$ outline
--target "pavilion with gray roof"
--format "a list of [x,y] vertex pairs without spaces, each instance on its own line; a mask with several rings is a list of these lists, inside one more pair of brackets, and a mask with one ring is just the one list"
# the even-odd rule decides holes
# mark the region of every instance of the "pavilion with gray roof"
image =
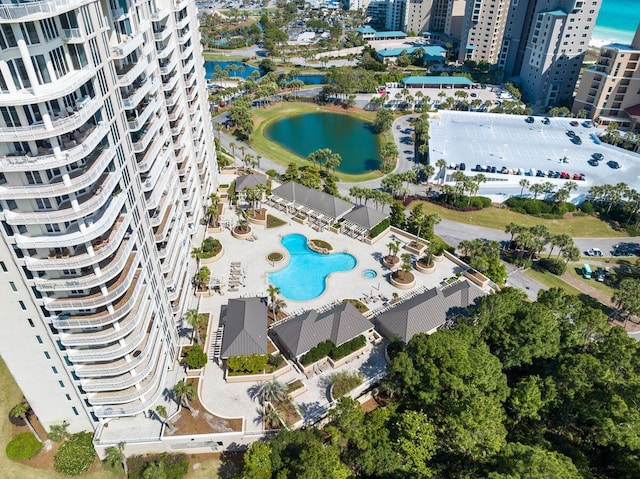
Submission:
[[292,213],[298,212],[316,220],[320,224],[324,226],[330,225],[353,209],[354,205],[349,202],[324,192],[307,187],[295,182],[287,182],[276,188],[272,191],[271,200],[277,207],[284,208],[287,212]]
[[267,178],[265,175],[255,174],[246,174],[248,175],[239,176],[235,181],[235,185],[234,192],[238,193],[248,188],[255,188],[259,186],[266,186],[267,182]]
[[267,304],[263,298],[254,297],[252,298],[230,299],[226,308],[226,313],[223,318],[224,327],[220,357],[224,359],[233,356],[245,356],[255,354],[267,354],[268,335],[267,330]]
[[374,320],[376,327],[383,335],[389,339],[395,336],[400,337],[406,344],[415,335],[421,333],[431,334],[444,325],[446,321],[466,312],[466,308],[473,304],[475,300],[486,294],[466,279],[444,288],[434,288],[415,296],[385,312],[379,314]]
[[344,232],[353,237],[367,237],[372,229],[383,221],[389,216],[375,209],[363,205],[359,205],[349,212],[343,217],[343,224]]
[[273,327],[270,331],[272,337],[279,345],[285,351],[293,358],[299,358],[321,342],[331,340],[335,346],[339,346],[356,337],[373,329],[373,324],[359,312],[351,302],[344,302],[326,311],[320,313],[314,310],[307,311],[283,323]]

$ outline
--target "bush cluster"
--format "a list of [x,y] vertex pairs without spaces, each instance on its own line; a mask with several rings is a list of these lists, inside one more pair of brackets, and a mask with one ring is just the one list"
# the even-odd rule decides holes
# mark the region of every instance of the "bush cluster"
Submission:
[[339,346],[334,348],[329,352],[329,356],[334,360],[340,359],[354,352],[363,347],[366,343],[366,339],[364,335],[361,335]]
[[207,364],[208,359],[206,354],[201,346],[197,344],[188,349],[185,355],[185,362],[190,369],[199,369],[203,367]]
[[278,353],[279,354],[269,355],[268,356],[267,364],[275,368],[278,368],[284,361],[284,359],[282,355]]
[[317,361],[322,358],[326,357],[335,346],[331,340],[327,340],[320,343],[306,353],[301,359],[302,364],[307,365]]
[[385,218],[384,220],[370,230],[370,238],[374,238],[384,231],[390,226],[390,222],[388,218]]
[[68,475],[78,475],[87,471],[91,466],[97,457],[92,442],[92,434],[86,431],[72,435],[70,439],[64,442],[60,447],[54,457],[54,468],[57,472]]
[[333,386],[332,391],[333,398],[337,399],[343,396],[358,386],[362,383],[362,376],[357,372],[341,371],[333,374],[331,378]]
[[489,207],[492,203],[491,198],[480,196],[473,196],[470,200],[468,196],[460,196],[456,197],[452,196],[446,197],[444,194],[439,196],[437,203],[449,208],[464,211],[473,211]]
[[246,374],[256,374],[261,373],[264,371],[269,360],[269,355],[263,355],[253,354],[255,355],[241,356],[230,356],[227,360],[227,366],[232,372]]
[[590,215],[594,214],[595,210],[593,203],[585,201],[580,207],[580,210],[584,213]]
[[560,219],[565,213],[575,211],[576,207],[574,204],[566,202],[559,203],[529,198],[511,197],[505,203],[511,210],[520,213],[550,219]]
[[130,457],[127,461],[129,475],[128,476],[129,479],[143,479],[145,470],[150,466],[154,464],[161,464],[165,479],[181,479],[189,472],[189,462],[186,454],[165,454],[159,455],[137,456]]
[[36,455],[42,449],[42,443],[37,440],[33,433],[29,432],[24,432],[14,436],[11,441],[7,445],[5,450],[7,458],[14,460],[26,460]]
[[566,270],[566,264],[564,261],[554,258],[541,258],[538,262],[538,266],[553,274],[558,275],[562,275]]

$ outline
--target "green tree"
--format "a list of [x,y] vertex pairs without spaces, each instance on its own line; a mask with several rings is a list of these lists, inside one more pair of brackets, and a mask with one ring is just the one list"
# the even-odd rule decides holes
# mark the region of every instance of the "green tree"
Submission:
[[242,477],[254,479],[271,479],[272,475],[271,453],[271,449],[269,445],[261,442],[254,442],[249,448],[244,456],[242,473]]
[[29,415],[31,408],[27,401],[16,404],[11,410],[9,414],[13,417],[20,418],[27,425],[29,429],[38,440],[38,441],[42,442],[42,440],[34,428],[29,419]]
[[504,449],[496,459],[495,464],[497,471],[488,474],[489,479],[541,478],[572,479],[580,479],[584,477],[568,457],[554,451],[548,451],[538,446],[531,446],[518,443],[511,443]]
[[276,379],[268,381],[265,381],[259,384],[255,391],[254,397],[258,398],[261,404],[268,402],[279,401],[285,400],[287,396],[287,386]]
[[405,209],[401,201],[394,200],[391,204],[390,209],[390,224],[398,228],[404,228],[405,220],[406,218],[405,213]]
[[49,439],[55,442],[61,442],[67,439],[70,435],[67,429],[69,425],[65,420],[60,424],[55,424],[50,426],[48,435],[48,439]]
[[382,108],[377,111],[375,120],[374,121],[374,127],[377,132],[380,133],[387,131],[391,128],[395,117],[392,112],[386,109]]
[[180,405],[193,412],[192,408],[189,402],[191,400],[196,396],[196,390],[192,383],[188,383],[184,380],[175,384],[172,390],[172,393],[177,400],[176,402]]
[[640,280],[636,278],[628,277],[621,280],[612,297],[612,301],[616,304],[616,315],[624,318],[625,324],[629,317],[630,316],[640,314]]
[[201,339],[199,330],[202,323],[203,319],[197,309],[190,309],[185,312],[184,318],[186,322],[192,329],[192,341],[195,337],[196,341],[196,344],[201,344]]
[[395,433],[397,434],[396,445],[399,456],[403,458],[402,469],[412,477],[419,478],[427,478],[432,476],[434,472],[428,465],[429,460],[434,456],[437,448],[437,438],[434,425],[427,419],[426,415],[420,412],[411,410],[407,410],[400,414],[396,424]]
[[122,467],[125,477],[128,477],[128,471],[127,460],[126,456],[124,452],[126,446],[126,442],[121,442],[116,446],[112,446],[108,447],[105,451],[105,457],[104,461],[112,468]]

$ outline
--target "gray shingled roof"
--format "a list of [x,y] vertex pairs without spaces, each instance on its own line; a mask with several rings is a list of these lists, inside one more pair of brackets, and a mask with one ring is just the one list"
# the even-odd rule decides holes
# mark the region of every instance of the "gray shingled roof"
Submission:
[[308,311],[281,324],[272,328],[271,332],[276,336],[280,344],[288,350],[293,356],[298,357],[305,353],[321,342],[331,339],[336,347],[356,337],[372,328],[373,324],[360,313],[352,303],[343,303],[320,314],[314,310]]
[[247,188],[254,188],[260,185],[267,185],[267,177],[263,175],[250,174],[238,177],[235,182],[235,193],[239,192]]
[[344,216],[344,219],[370,230],[389,216],[381,212],[363,205],[356,206],[356,207]]
[[302,185],[294,182],[287,182],[276,188],[272,192],[272,194],[289,201],[306,206],[325,215],[336,219],[340,218],[355,206],[351,203],[329,194]]
[[267,354],[267,305],[262,299],[257,298],[229,299],[224,320],[225,325],[223,335],[221,353],[221,358],[227,358],[231,356],[240,356],[256,354]]
[[374,321],[382,334],[388,338],[399,336],[406,343],[417,333],[431,333],[444,324],[449,317],[463,313],[466,308],[474,303],[475,299],[486,293],[465,279],[456,284],[443,290],[434,288],[416,296],[377,316]]

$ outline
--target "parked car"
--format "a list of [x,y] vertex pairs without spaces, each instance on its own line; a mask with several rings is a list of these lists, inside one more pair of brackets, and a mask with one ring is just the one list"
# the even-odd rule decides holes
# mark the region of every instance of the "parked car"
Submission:
[[504,174],[508,174],[509,171],[507,167],[505,166],[503,166],[500,171],[500,173]]
[[497,171],[497,170],[496,166],[491,166],[490,168],[490,172],[492,173],[496,173]]
[[593,153],[592,156],[592,158],[598,161],[602,161],[604,159],[604,155],[601,153]]
[[576,127],[579,126],[579,122],[574,120],[570,122],[570,124],[572,127]]
[[592,158],[588,160],[588,164],[595,167],[599,166],[599,161],[597,159],[593,158]]
[[577,136],[573,136],[571,139],[572,142],[577,145],[581,145],[582,143],[582,141],[580,137],[576,135]]
[[474,98],[478,96],[477,95],[476,93],[470,93],[470,96]]
[[566,172],[562,171],[564,172],[561,172],[560,177],[563,179],[570,179],[570,175]]
[[603,252],[598,248],[593,248],[586,251],[585,252],[586,255],[589,256],[596,256],[601,257],[603,256]]
[[549,125],[550,123],[550,119],[547,117],[545,117],[542,121],[543,124],[545,125]]
[[460,171],[465,171],[466,169],[466,164],[464,163],[460,163],[459,168]]
[[541,170],[537,170],[536,175],[538,177],[545,177],[546,175],[546,173]]
[[611,160],[607,162],[607,164],[608,166],[613,169],[617,169],[621,168],[621,166],[618,162]]
[[586,120],[582,122],[582,126],[586,128],[590,128],[594,125],[593,124],[591,120]]
[[535,119],[533,118],[535,117],[529,116],[524,120],[528,123],[534,123]]
[[576,135],[575,131],[571,130],[569,130],[566,132],[567,136],[571,137],[575,137]]
[[603,269],[601,267],[597,267],[595,273],[595,277],[596,281],[600,282],[604,282],[605,278],[605,274]]

